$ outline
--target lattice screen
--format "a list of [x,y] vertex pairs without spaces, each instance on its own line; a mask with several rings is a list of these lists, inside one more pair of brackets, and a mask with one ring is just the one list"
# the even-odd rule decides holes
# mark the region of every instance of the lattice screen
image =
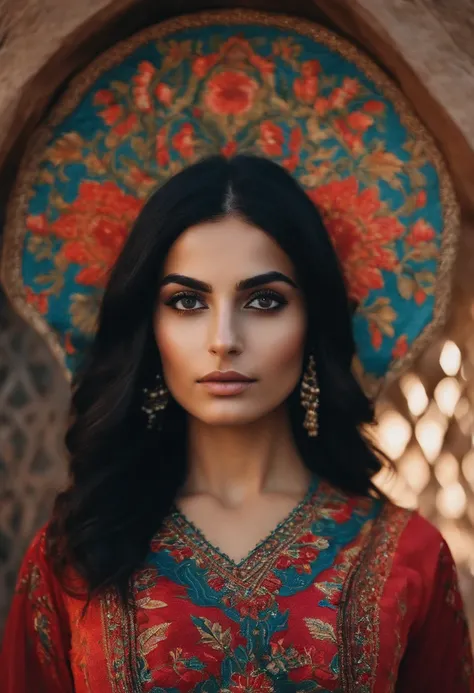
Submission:
[[4,623],[20,561],[33,534],[48,518],[56,491],[66,480],[63,447],[63,434],[69,396],[67,386],[52,357],[43,342],[8,306],[4,297],[0,295],[0,632]]

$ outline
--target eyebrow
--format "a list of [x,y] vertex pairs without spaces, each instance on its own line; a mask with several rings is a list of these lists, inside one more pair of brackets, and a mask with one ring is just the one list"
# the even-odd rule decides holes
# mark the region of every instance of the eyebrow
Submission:
[[[241,291],[258,287],[273,282],[284,282],[295,288],[298,288],[296,283],[288,276],[278,271],[272,271],[255,276],[239,281],[236,286],[236,291]],[[160,284],[160,288],[172,283],[183,285],[187,287],[193,289],[207,293],[212,293],[212,289],[211,285],[196,279],[184,275],[176,274],[168,274]]]

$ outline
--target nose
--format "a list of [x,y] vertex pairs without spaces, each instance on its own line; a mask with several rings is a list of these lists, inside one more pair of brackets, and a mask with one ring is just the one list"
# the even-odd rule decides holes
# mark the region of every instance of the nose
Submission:
[[209,339],[209,352],[213,355],[223,358],[229,355],[237,355],[241,353],[243,349],[242,336],[239,330],[238,320],[230,307],[223,307],[214,311],[211,319]]

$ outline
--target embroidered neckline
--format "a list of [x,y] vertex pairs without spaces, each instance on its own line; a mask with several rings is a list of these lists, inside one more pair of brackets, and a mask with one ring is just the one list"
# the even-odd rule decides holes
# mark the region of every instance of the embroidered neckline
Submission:
[[290,512],[286,517],[281,520],[269,534],[260,541],[248,552],[246,556],[239,561],[235,561],[229,555],[207,539],[204,533],[174,504],[171,516],[172,519],[177,522],[183,527],[188,529],[188,539],[194,543],[202,549],[212,553],[228,563],[234,570],[238,570],[247,565],[256,554],[269,545],[274,542],[275,538],[281,534],[294,529],[300,513],[304,519],[306,514],[302,512],[305,508],[312,500],[320,484],[320,478],[314,473],[313,477],[305,495]]

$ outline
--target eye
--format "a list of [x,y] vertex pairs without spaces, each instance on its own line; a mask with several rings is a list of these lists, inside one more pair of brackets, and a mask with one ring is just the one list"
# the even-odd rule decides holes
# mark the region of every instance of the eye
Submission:
[[168,305],[180,312],[192,312],[206,307],[197,294],[185,292],[181,292],[171,297],[165,304]]
[[247,303],[246,307],[247,307],[262,311],[274,311],[282,308],[288,302],[281,295],[276,292],[268,290],[263,290],[253,295],[252,299]]

